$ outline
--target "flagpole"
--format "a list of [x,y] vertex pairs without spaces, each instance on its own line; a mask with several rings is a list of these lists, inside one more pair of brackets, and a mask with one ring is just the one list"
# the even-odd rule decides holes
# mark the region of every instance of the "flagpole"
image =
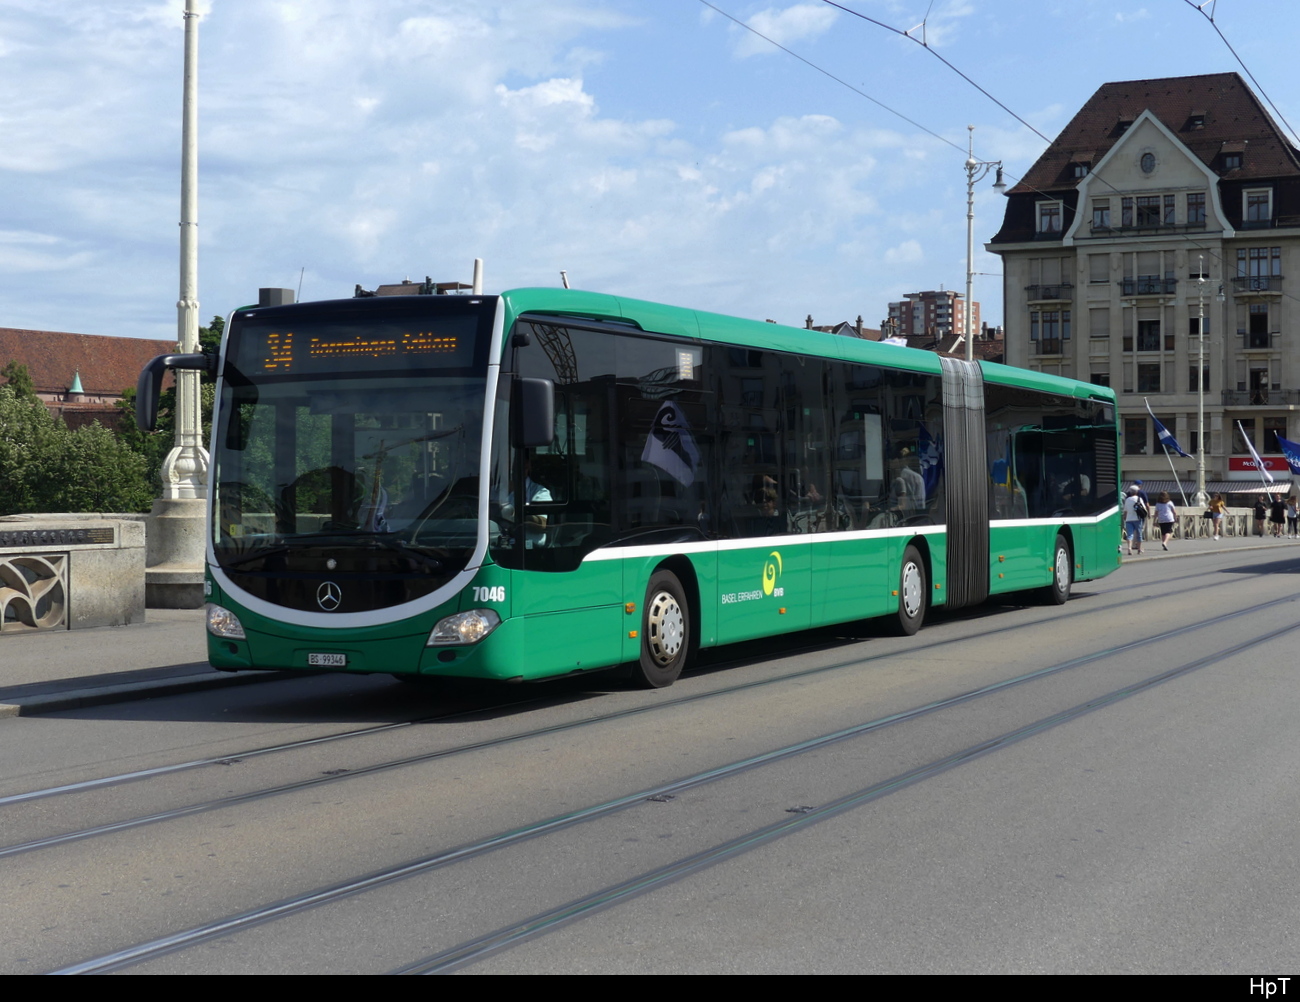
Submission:
[[[1178,485],[1178,490],[1183,499],[1184,507],[1191,507],[1182,485],[1181,478],[1174,467],[1168,446],[1160,435],[1168,432],[1155,416],[1150,407],[1149,400],[1144,397],[1144,404],[1155,425],[1157,434],[1157,441],[1159,441],[1169,463],[1174,480]],[[1175,442],[1175,447],[1181,455],[1185,455],[1177,444],[1175,439],[1170,440]]]
[[1204,320],[1204,292],[1205,282],[1204,255],[1199,255],[1198,260],[1198,309],[1197,332],[1199,347],[1199,359],[1197,373],[1198,403],[1197,474],[1197,480],[1195,497],[1197,505],[1204,509],[1208,504],[1205,480],[1205,418],[1204,409],[1205,387],[1205,343]]

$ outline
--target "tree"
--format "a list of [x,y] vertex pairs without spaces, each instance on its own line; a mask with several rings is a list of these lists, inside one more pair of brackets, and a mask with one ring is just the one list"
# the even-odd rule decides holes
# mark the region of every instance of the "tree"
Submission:
[[22,396],[11,383],[0,387],[0,515],[27,512],[147,511],[152,499],[144,458],[97,423],[74,431],[52,416],[36,396]]
[[[160,394],[157,423],[152,433],[141,432],[136,424],[135,409],[136,391],[134,387],[125,390],[123,398],[116,406],[122,411],[117,430],[118,437],[146,460],[147,478],[156,493],[161,490],[161,465],[174,445],[176,394],[174,385]],[[201,375],[200,396],[202,427],[202,441],[206,444],[210,439],[212,415],[215,398],[215,379],[205,372]],[[204,354],[217,354],[226,323],[222,317],[214,316],[208,327],[200,327],[199,332],[200,348]]]
[[19,398],[26,398],[35,399],[36,395],[33,382],[26,366],[12,359],[0,372],[0,376],[5,378],[6,384],[14,389]]

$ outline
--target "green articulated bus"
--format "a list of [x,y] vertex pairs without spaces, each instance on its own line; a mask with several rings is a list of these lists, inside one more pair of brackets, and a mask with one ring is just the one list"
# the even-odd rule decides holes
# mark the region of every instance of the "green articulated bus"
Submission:
[[220,356],[160,356],[140,376],[140,421],[150,425],[164,368],[207,368],[218,376],[211,458],[206,582],[210,661],[218,669],[293,669],[534,680],[623,664],[647,687],[671,685],[699,648],[877,616],[904,635],[916,632],[931,606],[961,607],[1012,591],[1037,590],[1047,601],[1065,602],[1073,583],[1115,570],[1119,528],[1116,406],[1112,390],[991,363],[970,363],[907,348],[574,290],[522,288],[497,295],[382,296],[240,309],[231,316]]

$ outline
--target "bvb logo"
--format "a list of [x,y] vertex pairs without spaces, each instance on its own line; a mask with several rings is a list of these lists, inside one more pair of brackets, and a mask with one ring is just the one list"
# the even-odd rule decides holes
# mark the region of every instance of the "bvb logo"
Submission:
[[763,570],[763,591],[766,596],[772,596],[777,581],[782,573],[782,559],[778,551],[773,551],[765,563]]

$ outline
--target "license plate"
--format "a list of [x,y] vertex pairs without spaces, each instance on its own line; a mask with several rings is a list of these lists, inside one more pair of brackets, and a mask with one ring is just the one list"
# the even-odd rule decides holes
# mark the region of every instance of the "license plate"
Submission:
[[312,653],[308,655],[308,662],[310,666],[333,667],[345,667],[347,663],[347,655],[339,653]]

